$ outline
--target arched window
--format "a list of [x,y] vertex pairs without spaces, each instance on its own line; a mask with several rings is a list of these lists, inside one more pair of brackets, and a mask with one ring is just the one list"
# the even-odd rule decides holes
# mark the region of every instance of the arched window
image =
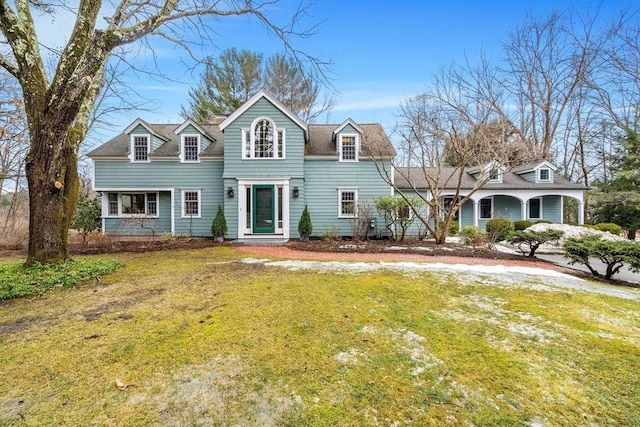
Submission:
[[244,155],[245,158],[284,158],[284,130],[276,128],[274,122],[266,118],[261,118],[254,121],[250,130],[243,130],[244,135],[243,139],[245,144]]

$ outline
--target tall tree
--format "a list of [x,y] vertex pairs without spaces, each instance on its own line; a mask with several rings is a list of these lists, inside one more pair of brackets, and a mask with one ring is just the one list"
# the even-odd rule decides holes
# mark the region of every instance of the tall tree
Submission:
[[315,75],[312,70],[305,70],[300,62],[293,56],[281,54],[272,55],[265,60],[262,54],[246,50],[238,51],[235,47],[224,51],[217,60],[210,60],[207,65],[198,85],[189,91],[190,101],[188,107],[182,107],[182,115],[200,122],[212,121],[215,114],[233,112],[263,87],[273,94],[288,108],[305,121],[310,121],[333,107],[333,97],[326,97],[320,104],[320,76]]
[[8,45],[10,51],[0,53],[0,66],[15,78],[21,86],[28,125],[30,143],[26,164],[30,210],[28,264],[35,262],[59,262],[68,259],[68,230],[77,205],[79,190],[78,167],[78,152],[87,132],[89,117],[102,87],[106,64],[116,48],[142,39],[151,34],[157,34],[188,48],[184,35],[185,28],[195,30],[199,36],[216,33],[203,18],[248,15],[256,17],[290,49],[292,38],[302,33],[297,31],[304,7],[299,8],[292,17],[292,22],[284,26],[275,25],[264,13],[273,1],[217,1],[195,0],[185,3],[174,0],[152,0],[141,2],[122,1],[108,6],[103,10],[101,0],[80,0],[75,12],[76,21],[66,45],[58,55],[56,70],[51,77],[47,74],[32,12],[32,8],[43,8],[49,13],[53,13],[65,3],[48,4],[26,0],[16,0],[11,4],[6,0],[0,0],[0,30],[4,37],[0,43]]
[[231,112],[238,108],[262,87],[262,69],[263,55],[246,50],[238,51],[235,47],[224,51],[216,62],[210,58],[207,62],[204,72],[197,86],[189,90],[190,102],[189,108],[182,107],[182,115],[202,123],[212,121],[215,114]]

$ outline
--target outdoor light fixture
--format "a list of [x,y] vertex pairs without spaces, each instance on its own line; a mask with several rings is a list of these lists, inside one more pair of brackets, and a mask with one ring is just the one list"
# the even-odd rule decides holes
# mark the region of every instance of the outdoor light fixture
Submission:
[[292,194],[294,198],[297,198],[299,195],[299,190],[297,186],[295,187],[293,187]]
[[233,187],[228,187],[227,190],[227,195],[229,198],[233,198],[234,196],[234,191]]

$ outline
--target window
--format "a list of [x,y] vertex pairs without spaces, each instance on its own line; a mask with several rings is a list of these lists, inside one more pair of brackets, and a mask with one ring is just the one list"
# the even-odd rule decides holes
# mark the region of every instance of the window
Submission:
[[543,168],[539,169],[539,181],[549,182],[551,179],[550,173],[550,169],[546,168]]
[[539,198],[533,198],[528,201],[528,215],[530,219],[539,219],[541,218],[542,206],[542,200]]
[[185,162],[199,162],[200,139],[199,135],[182,135],[182,160]]
[[148,161],[149,143],[149,137],[146,135],[135,135],[131,138],[133,139],[132,145],[133,161]]
[[[443,203],[443,207],[445,212],[443,212],[443,218],[455,205],[454,198],[452,197],[444,197]],[[460,207],[455,213],[452,219],[456,221],[460,218],[459,217]]]
[[143,193],[141,194],[121,194],[122,206],[122,214],[129,214],[133,215],[138,214],[146,214],[145,207],[146,209],[145,194]]
[[118,195],[117,193],[108,193],[108,212],[109,216],[117,216],[119,212]]
[[357,161],[357,139],[355,135],[342,135],[340,138],[340,161]]
[[138,217],[141,216],[158,217],[158,193],[153,193],[108,193],[108,199],[107,207],[109,216],[116,216],[129,217],[134,216]]
[[255,121],[250,130],[243,130],[243,139],[244,147],[243,154],[244,158],[285,158],[285,141],[286,137],[284,129],[277,129],[272,121],[266,118],[262,118]]
[[183,205],[182,214],[183,217],[200,217],[200,191],[182,191],[182,207]]
[[480,219],[490,219],[492,218],[493,206],[493,199],[491,198],[480,199]]
[[338,218],[355,218],[357,214],[357,190],[339,190],[339,211]]

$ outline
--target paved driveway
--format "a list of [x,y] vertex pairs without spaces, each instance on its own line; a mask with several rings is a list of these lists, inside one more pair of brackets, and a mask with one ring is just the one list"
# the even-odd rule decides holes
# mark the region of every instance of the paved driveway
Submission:
[[[542,259],[547,260],[559,265],[590,273],[587,267],[581,264],[577,264],[569,265],[568,260],[561,255],[553,254],[536,254],[536,257]],[[634,273],[630,271],[624,266],[618,273],[613,276],[613,279],[617,279],[633,283],[640,284],[640,273]],[[590,262],[593,268],[603,275],[606,270],[606,265],[599,260],[591,258]]]

